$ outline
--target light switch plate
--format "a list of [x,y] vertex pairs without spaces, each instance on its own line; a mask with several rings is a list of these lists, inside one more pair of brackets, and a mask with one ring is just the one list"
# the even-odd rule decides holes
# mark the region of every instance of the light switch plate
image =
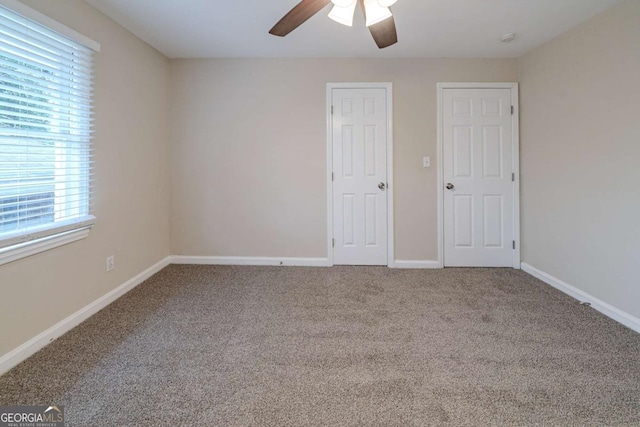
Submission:
[[426,156],[424,157],[423,158],[423,167],[428,168],[431,166],[431,162],[430,157]]

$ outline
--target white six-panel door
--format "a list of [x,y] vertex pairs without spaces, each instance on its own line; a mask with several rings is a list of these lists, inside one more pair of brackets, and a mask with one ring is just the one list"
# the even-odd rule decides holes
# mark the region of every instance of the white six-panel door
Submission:
[[385,89],[362,88],[354,89],[339,89],[333,88],[331,98],[333,109],[331,130],[332,134],[332,158],[333,179],[332,183],[333,205],[333,262],[337,265],[387,265],[387,95]]
[[510,89],[447,89],[443,89],[442,108],[444,203],[443,216],[444,226],[444,266],[468,266],[513,267],[514,234],[513,229],[514,198],[512,154],[513,131]]

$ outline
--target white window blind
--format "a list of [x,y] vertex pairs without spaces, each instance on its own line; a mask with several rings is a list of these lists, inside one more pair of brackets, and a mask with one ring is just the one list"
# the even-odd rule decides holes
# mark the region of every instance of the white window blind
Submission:
[[91,214],[92,155],[91,150],[92,60],[93,50],[67,37],[4,7],[0,7],[0,249],[92,225],[95,219]]

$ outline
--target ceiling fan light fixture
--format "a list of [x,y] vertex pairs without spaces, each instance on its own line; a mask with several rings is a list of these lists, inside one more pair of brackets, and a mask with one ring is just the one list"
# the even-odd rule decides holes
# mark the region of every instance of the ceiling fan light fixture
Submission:
[[356,0],[351,1],[351,3],[346,6],[338,6],[335,1],[332,0],[334,5],[328,16],[331,19],[343,25],[351,27],[353,24],[354,15],[357,2]]
[[385,20],[392,17],[392,13],[388,7],[381,7],[377,0],[364,0],[364,2],[366,13],[366,23],[367,27],[369,27]]
[[394,5],[397,1],[398,0],[378,0],[378,4],[382,7],[390,7]]

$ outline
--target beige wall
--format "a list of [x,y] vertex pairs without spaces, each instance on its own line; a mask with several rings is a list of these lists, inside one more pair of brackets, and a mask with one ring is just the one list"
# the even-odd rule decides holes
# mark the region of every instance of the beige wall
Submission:
[[628,0],[519,59],[518,65],[521,90],[522,244],[524,261],[636,317],[640,317],[640,277],[638,270],[640,253],[640,0]]
[[[306,257],[326,257],[326,127],[325,104],[327,82],[393,82],[396,260],[437,260],[436,157],[436,83],[450,81],[516,81],[516,60],[364,59],[215,59],[210,60],[176,60],[171,63],[171,115],[172,175],[171,248],[175,255]],[[432,168],[422,168],[422,156],[432,156]]]
[[[169,64],[167,59],[81,0],[65,0],[47,1],[30,0],[23,2],[102,44],[102,51],[96,56],[95,83],[95,107],[96,129],[94,142],[96,167],[95,208],[97,223],[87,239],[8,264],[0,266],[0,355],[9,351],[123,283],[169,254],[169,188],[167,118]],[[105,257],[115,255],[116,269],[105,274]]]

